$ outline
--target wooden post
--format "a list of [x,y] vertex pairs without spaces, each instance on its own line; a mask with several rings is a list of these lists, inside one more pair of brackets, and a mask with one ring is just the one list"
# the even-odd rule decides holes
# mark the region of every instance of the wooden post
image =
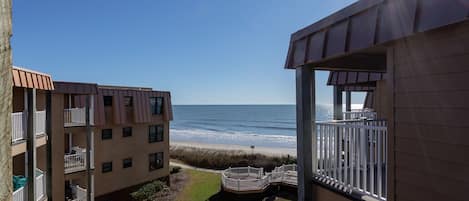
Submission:
[[46,150],[47,154],[46,159],[47,162],[46,167],[46,193],[48,201],[53,201],[52,190],[52,139],[53,141],[52,134],[52,95],[51,91],[47,91],[46,96],[46,122],[47,146]]
[[333,89],[333,108],[334,120],[339,120],[343,119],[343,115],[342,110],[343,104],[342,99],[343,99],[342,95],[342,91],[336,86],[334,86]]
[[92,180],[91,175],[91,155],[90,151],[91,147],[91,136],[92,132],[90,122],[90,109],[91,95],[86,96],[86,110],[85,114],[86,116],[85,118],[87,135],[86,136],[86,142],[87,146],[86,153],[86,160],[87,180],[87,201],[91,201],[92,200],[91,195]]
[[11,24],[11,0],[0,0],[0,14],[2,22],[0,25],[0,74],[2,79],[0,79],[0,157],[0,200],[12,200],[12,157],[11,153],[12,133],[11,127],[12,123],[11,121],[12,105],[12,79],[11,74],[12,68],[11,57],[10,38],[12,33]]
[[312,68],[303,66],[296,69],[296,90],[297,134],[297,152],[298,174],[298,201],[311,201],[313,196],[312,193],[313,191],[312,186],[313,172],[315,172],[317,167],[316,158],[316,154],[317,150],[316,145],[315,110],[315,86],[314,71]]
[[351,91],[346,91],[346,111],[349,112],[351,111]]
[[35,195],[36,189],[36,184],[35,180],[36,176],[36,159],[37,161],[36,152],[36,89],[27,88],[27,105],[28,109],[26,114],[27,116],[27,135],[26,139],[27,146],[26,155],[28,163],[27,166],[27,176],[28,174],[27,183],[27,195],[29,201],[36,201]]

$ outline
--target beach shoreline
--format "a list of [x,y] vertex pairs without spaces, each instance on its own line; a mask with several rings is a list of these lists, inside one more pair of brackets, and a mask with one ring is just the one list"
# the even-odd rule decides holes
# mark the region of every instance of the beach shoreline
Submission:
[[292,148],[283,148],[265,147],[261,147],[257,146],[253,149],[249,146],[238,145],[222,144],[201,143],[199,142],[176,141],[170,141],[170,147],[174,147],[181,148],[185,147],[206,149],[226,151],[240,151],[248,153],[252,152],[257,154],[261,154],[269,156],[285,156],[289,155],[295,157],[296,157],[296,149]]

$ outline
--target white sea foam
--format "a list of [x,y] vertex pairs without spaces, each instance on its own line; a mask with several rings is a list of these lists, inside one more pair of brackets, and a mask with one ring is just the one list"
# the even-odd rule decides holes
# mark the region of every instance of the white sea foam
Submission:
[[249,146],[253,145],[258,146],[269,147],[296,148],[296,136],[278,135],[270,135],[253,133],[243,132],[224,132],[214,131],[199,129],[171,129],[170,134],[170,139],[173,141],[187,141],[205,143],[221,144],[240,145]]

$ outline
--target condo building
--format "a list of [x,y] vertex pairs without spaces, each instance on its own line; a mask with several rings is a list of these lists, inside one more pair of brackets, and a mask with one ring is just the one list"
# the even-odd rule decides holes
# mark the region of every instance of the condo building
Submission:
[[[130,192],[140,185],[157,179],[168,181],[169,171],[169,123],[172,119],[170,92],[155,91],[150,88],[111,86],[101,86],[93,83],[55,82],[48,75],[16,67],[13,71],[14,83],[14,91],[12,120],[13,130],[12,148],[14,165],[13,169],[15,184],[14,201],[51,199],[75,201],[96,200],[128,200]],[[31,144],[29,136],[30,126],[34,126],[36,140]],[[34,186],[34,199],[29,192],[30,186]],[[31,181],[29,175],[34,175],[37,179]],[[35,124],[31,125],[27,122],[32,118]],[[32,110],[36,115],[32,117],[28,115]],[[38,148],[31,149],[32,144]]]

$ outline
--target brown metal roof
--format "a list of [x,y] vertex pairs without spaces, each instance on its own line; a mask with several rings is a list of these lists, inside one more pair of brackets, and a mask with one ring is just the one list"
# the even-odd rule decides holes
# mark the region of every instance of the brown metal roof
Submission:
[[334,86],[343,85],[358,85],[365,84],[381,80],[383,79],[383,73],[363,72],[340,71],[339,71],[331,71],[328,80],[327,85],[336,85]]
[[55,88],[54,93],[73,94],[97,94],[97,84],[91,83],[84,83],[72,82],[54,81],[54,84]]
[[47,74],[27,69],[14,66],[12,69],[13,86],[18,87],[28,88],[32,88],[44,90],[54,90],[54,85],[51,76]]
[[153,114],[152,116],[149,109],[150,103],[150,97],[163,97],[163,119],[167,121],[173,120],[173,117],[171,101],[170,92],[154,91],[149,88],[125,87],[103,86],[98,85],[98,90],[97,97],[95,100],[96,109],[95,114],[95,121],[96,125],[105,125],[104,108],[104,103],[103,96],[113,96],[113,118],[115,124],[124,124],[129,123],[125,116],[126,112],[124,104],[124,97],[129,96],[133,97],[134,109],[133,108],[134,116],[134,121],[137,123],[147,123],[152,122],[153,118]]
[[372,55],[377,56],[375,60],[367,60],[369,65],[382,65],[384,57],[376,52],[377,50],[371,51],[373,47],[377,47],[387,42],[395,40],[409,36],[419,32],[424,32],[433,29],[460,22],[467,21],[469,14],[469,0],[361,0],[323,19],[292,34],[285,67],[292,69],[306,64],[321,68],[323,64],[334,65],[347,65],[346,62],[336,61],[337,63],[323,63],[342,56],[350,56],[354,59],[359,59],[367,55]]

